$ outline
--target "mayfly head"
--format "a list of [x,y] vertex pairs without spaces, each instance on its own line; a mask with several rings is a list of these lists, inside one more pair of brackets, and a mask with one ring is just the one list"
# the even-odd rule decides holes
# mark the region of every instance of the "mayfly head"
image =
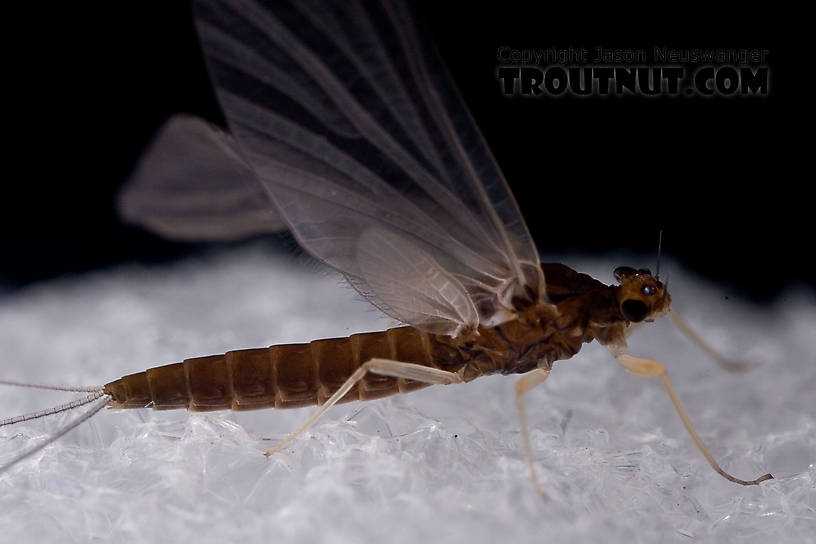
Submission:
[[642,269],[636,270],[630,267],[619,267],[615,269],[614,274],[620,285],[617,290],[617,298],[620,310],[625,319],[631,322],[652,321],[656,318],[666,314],[669,310],[671,298],[664,284],[653,275],[649,269]]

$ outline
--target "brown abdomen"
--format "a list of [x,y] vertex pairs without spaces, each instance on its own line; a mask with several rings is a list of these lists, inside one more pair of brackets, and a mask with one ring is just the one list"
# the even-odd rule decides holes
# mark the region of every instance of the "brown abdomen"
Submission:
[[[152,368],[147,371],[126,376],[105,386],[105,392],[113,397],[113,408],[137,408],[174,409],[185,408],[198,411],[232,409],[289,408],[321,404],[337,390],[361,364],[375,357],[445,368],[456,365],[456,361],[433,362],[438,347],[434,338],[412,327],[401,327],[379,332],[356,334],[349,337],[317,340],[307,344],[287,344],[262,348],[231,351],[224,354],[187,359],[182,362]],[[421,388],[427,385],[414,381],[368,374],[338,402],[373,399]]]

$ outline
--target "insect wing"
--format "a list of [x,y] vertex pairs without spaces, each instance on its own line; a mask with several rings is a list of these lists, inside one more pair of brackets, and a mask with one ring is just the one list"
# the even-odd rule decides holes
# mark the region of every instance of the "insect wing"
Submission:
[[[447,271],[429,254],[407,239],[391,231],[372,227],[363,232],[357,246],[357,261],[368,284],[356,287],[362,292],[369,290],[376,294],[372,301],[389,315],[398,315],[408,323],[421,323],[425,330],[436,333],[455,335],[461,331],[451,327],[456,324],[463,328],[479,321],[474,303],[460,282]],[[349,277],[350,284],[355,285],[355,278]]]
[[[341,272],[368,299],[396,319],[427,330],[451,335],[480,324],[493,325],[512,318],[518,305],[545,299],[544,282],[535,247],[509,188],[439,60],[421,39],[406,7],[398,3],[367,4],[339,1],[259,2],[252,0],[196,1],[196,24],[220,103],[242,153],[305,249]],[[397,270],[397,252],[410,257],[416,266]]]
[[201,119],[186,115],[178,115],[170,119],[162,126],[142,157],[118,197],[119,213],[125,221],[139,225],[166,238],[189,241],[221,241],[244,238],[254,234],[286,230],[286,224],[275,209],[272,201],[250,167],[236,150],[237,144],[230,135]]

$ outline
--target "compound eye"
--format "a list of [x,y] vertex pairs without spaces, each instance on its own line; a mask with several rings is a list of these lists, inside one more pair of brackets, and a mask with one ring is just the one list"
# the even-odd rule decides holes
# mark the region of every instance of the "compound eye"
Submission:
[[648,314],[648,307],[642,301],[631,299],[629,299],[622,302],[620,309],[626,319],[631,322],[638,322],[643,321]]
[[645,285],[641,288],[641,292],[645,295],[650,296],[655,295],[656,291],[655,287],[649,285]]
[[637,273],[643,275],[647,275],[651,276],[652,275],[650,269],[646,268],[642,268],[638,270]]

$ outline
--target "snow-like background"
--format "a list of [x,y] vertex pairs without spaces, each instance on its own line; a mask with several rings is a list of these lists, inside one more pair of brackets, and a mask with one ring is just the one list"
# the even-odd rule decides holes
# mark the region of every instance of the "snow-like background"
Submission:
[[[105,411],[43,451],[0,474],[0,541],[7,542],[382,542],[690,542],[816,542],[816,299],[810,290],[793,288],[770,305],[752,305],[666,262],[675,309],[727,355],[762,363],[749,373],[722,372],[664,319],[641,330],[630,341],[631,353],[664,361],[697,429],[725,470],[748,480],[772,471],[776,479],[751,488],[734,485],[714,473],[688,437],[659,382],[630,376],[598,345],[587,345],[573,360],[557,363],[548,382],[526,397],[540,477],[552,500],[543,504],[532,489],[520,442],[512,377],[489,377],[467,384],[433,388],[377,401],[336,406],[306,435],[269,460],[260,454],[307,418],[313,409],[192,414],[182,411]],[[290,343],[380,329],[393,325],[327,272],[254,244],[162,266],[130,265],[36,285],[0,297],[0,348],[3,378],[51,383],[95,385],[156,365],[232,349]],[[71,416],[59,416],[0,429],[0,463],[65,423]],[[72,395],[6,387],[0,393],[0,416],[5,417],[64,402]],[[618,258],[591,261],[579,257],[563,261],[608,283],[616,265],[644,265]]]

